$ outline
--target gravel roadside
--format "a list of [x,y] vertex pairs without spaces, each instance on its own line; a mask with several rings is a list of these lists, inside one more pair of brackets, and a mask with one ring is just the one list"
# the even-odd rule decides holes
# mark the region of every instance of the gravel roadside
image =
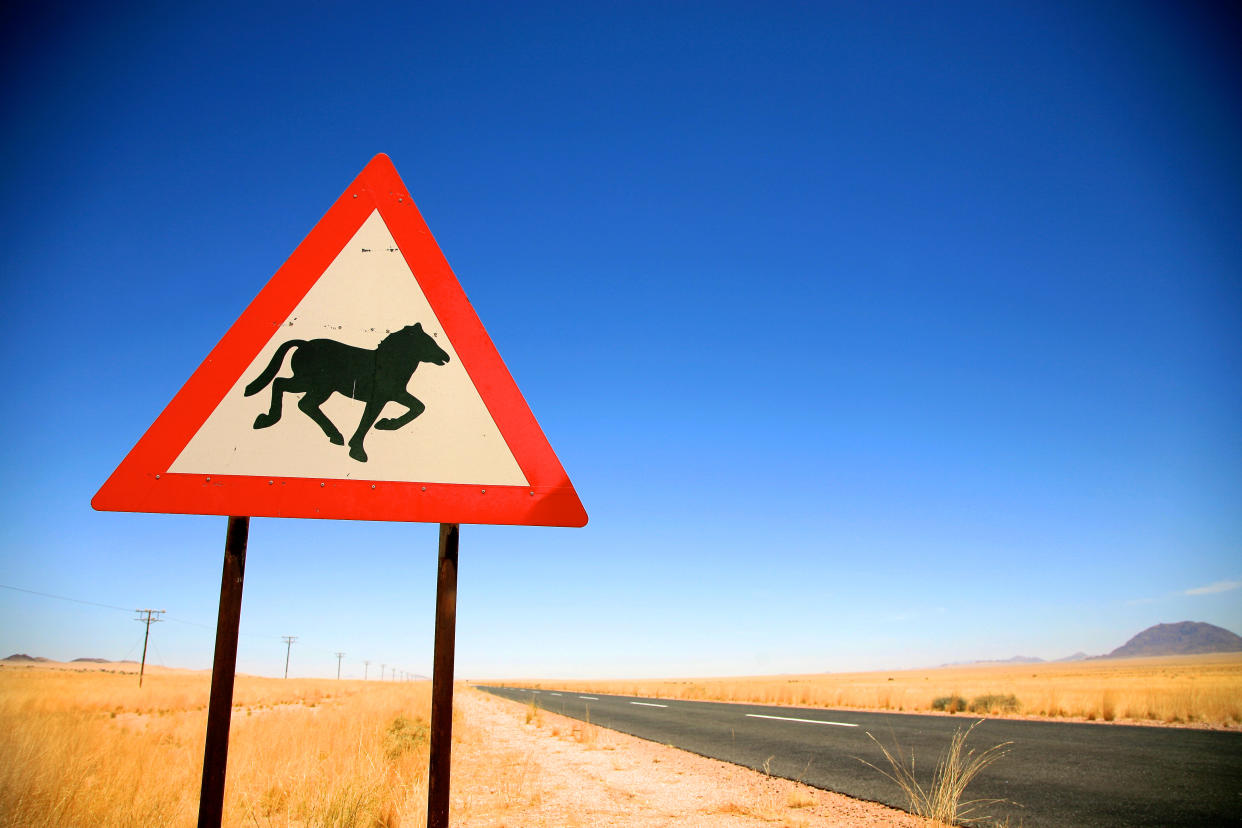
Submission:
[[925,821],[885,806],[859,801],[591,725],[461,687],[456,695],[454,764],[453,824],[474,828],[530,827],[591,828],[607,826],[721,828],[836,826],[889,826],[921,828]]

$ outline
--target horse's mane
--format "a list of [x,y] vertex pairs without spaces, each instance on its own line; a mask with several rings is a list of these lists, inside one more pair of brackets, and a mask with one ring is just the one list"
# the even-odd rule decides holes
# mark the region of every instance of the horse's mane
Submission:
[[416,342],[418,334],[423,333],[418,326],[408,326],[392,332],[383,338],[375,349],[378,354],[396,352],[401,353],[408,352]]

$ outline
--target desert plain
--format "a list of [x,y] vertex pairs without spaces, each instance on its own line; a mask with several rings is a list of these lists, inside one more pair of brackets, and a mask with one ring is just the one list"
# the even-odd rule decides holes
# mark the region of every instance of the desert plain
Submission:
[[[636,739],[478,693],[459,684],[454,713],[452,824],[464,826],[575,826],[616,825],[780,826],[921,824],[911,816]],[[142,688],[130,666],[43,663],[0,668],[0,826],[130,825],[193,825],[196,818],[210,673],[150,667]],[[225,825],[294,826],[419,826],[425,821],[429,683],[269,678],[240,675],[236,681],[225,806]],[[650,696],[943,714],[963,717],[1010,716],[1221,729],[1242,728],[1242,653],[1059,663],[985,665],[885,672],[737,678],[532,682],[548,688]]]

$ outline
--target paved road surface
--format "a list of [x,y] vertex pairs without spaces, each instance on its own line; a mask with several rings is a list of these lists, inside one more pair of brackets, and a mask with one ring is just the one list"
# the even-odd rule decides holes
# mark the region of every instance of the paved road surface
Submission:
[[[1006,800],[982,811],[1014,826],[1085,826],[1209,826],[1242,825],[1242,733],[1130,726],[988,719],[976,728],[969,744],[980,751],[1000,742],[1013,741],[1009,754],[981,774],[967,791],[967,798]],[[608,728],[862,799],[909,808],[896,785],[859,761],[859,757],[888,768],[868,731],[892,750],[896,742],[907,755],[912,748],[927,777],[955,730],[975,720],[966,716],[946,717],[683,701],[493,687],[480,687],[493,694],[580,719]]]

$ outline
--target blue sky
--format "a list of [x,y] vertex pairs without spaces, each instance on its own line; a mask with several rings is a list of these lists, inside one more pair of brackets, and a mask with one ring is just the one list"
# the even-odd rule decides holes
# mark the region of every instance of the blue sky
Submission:
[[[976,658],[1106,652],[1152,623],[1201,619],[1242,633],[1242,119],[1237,16],[1200,4],[403,4],[394,8],[219,3],[202,8],[125,4],[9,11],[3,78],[5,394],[0,585],[119,607],[164,607],[169,620],[153,630],[153,661],[171,666],[210,666],[225,518],[92,512],[90,497],[238,315],[374,153],[389,153],[584,501],[592,520],[584,530],[463,526],[458,621],[458,675],[470,677],[705,675],[911,667]],[[251,530],[238,669],[279,675],[293,634],[292,674],[325,675],[363,673],[362,659],[430,673],[436,526],[255,519]],[[138,657],[142,629],[123,611],[0,588],[0,650],[57,657]]]

